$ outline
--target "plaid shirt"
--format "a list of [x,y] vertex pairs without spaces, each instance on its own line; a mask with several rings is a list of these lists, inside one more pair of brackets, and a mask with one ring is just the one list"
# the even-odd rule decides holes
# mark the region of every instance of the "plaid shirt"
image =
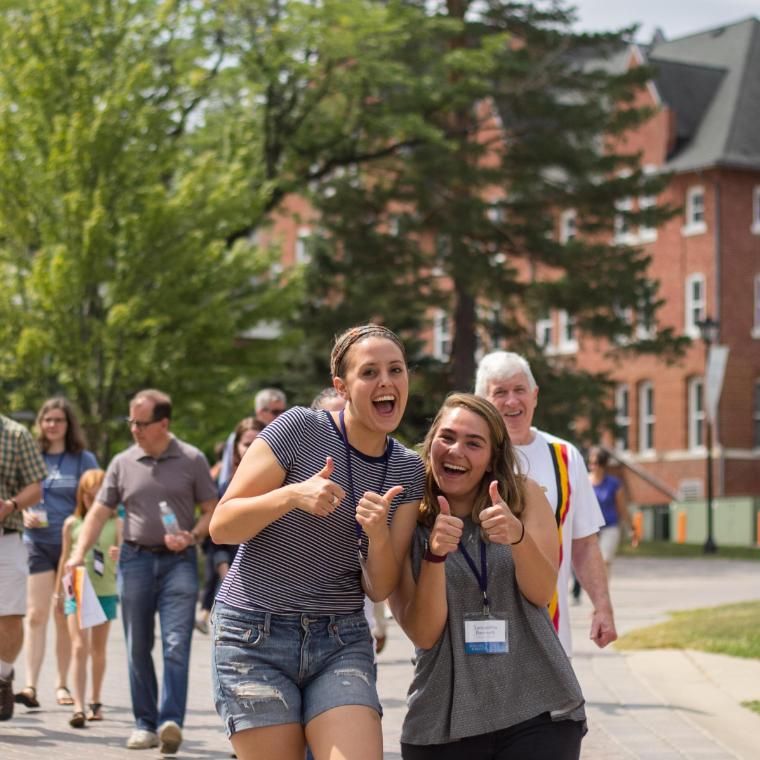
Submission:
[[[47,475],[47,470],[42,456],[32,436],[25,427],[0,414],[0,499],[6,500],[14,497],[25,487],[32,483],[42,481]],[[24,529],[22,515],[18,512],[14,512],[1,522],[3,528],[20,530]]]

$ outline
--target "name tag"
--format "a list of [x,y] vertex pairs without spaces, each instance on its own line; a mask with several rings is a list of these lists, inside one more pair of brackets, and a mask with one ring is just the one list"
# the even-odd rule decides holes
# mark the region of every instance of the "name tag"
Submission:
[[93,548],[93,569],[96,574],[101,578],[104,574],[105,570],[104,553],[97,548]]
[[465,654],[503,654],[509,652],[508,635],[508,624],[505,616],[498,613],[487,615],[483,614],[465,616]]

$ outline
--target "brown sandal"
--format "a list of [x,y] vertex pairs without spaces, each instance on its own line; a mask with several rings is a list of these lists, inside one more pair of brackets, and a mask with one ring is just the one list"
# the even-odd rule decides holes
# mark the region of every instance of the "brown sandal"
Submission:
[[39,708],[40,704],[36,695],[36,688],[32,686],[27,686],[15,695],[14,699],[16,704],[22,704],[28,708]]
[[69,725],[74,728],[83,728],[86,723],[86,717],[83,711],[75,711],[69,721]]
[[87,716],[87,721],[103,721],[102,709],[102,703],[96,702],[98,703],[89,703],[89,710]]

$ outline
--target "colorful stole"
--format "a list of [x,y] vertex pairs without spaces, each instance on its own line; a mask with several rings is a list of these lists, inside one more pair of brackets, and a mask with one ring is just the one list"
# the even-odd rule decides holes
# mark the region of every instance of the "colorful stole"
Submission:
[[[552,460],[555,474],[557,491],[557,503],[555,511],[555,517],[559,534],[560,554],[560,567],[563,560],[563,527],[569,510],[571,491],[568,468],[568,454],[567,447],[561,443],[551,443],[547,442]],[[558,591],[556,588],[548,607],[549,613],[556,631],[559,631],[559,616]]]

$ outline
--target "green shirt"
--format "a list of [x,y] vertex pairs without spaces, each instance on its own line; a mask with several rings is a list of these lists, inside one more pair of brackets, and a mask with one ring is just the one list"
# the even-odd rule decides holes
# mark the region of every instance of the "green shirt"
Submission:
[[[36,482],[41,482],[47,475],[47,469],[38,447],[29,431],[22,425],[0,414],[0,499],[6,500],[15,497],[25,487]],[[16,511],[7,516],[0,524],[5,529],[23,530],[23,519],[20,512]]]
[[[112,596],[117,594],[116,571],[116,562],[109,557],[109,548],[117,544],[117,518],[114,517],[106,521],[97,540],[85,558],[85,566],[94,589],[97,596]],[[73,520],[71,528],[71,550],[73,550],[78,540],[84,520],[78,517]],[[94,550],[99,550],[103,554],[105,568],[102,576],[96,573],[94,567]]]

